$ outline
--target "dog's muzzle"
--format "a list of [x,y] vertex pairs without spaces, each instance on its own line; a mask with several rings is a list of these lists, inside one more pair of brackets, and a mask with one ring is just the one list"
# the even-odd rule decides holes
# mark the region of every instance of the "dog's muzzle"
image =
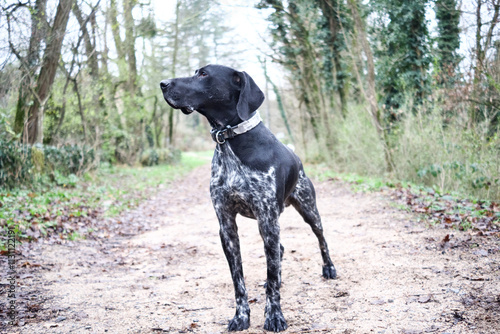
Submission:
[[177,104],[179,103],[176,103],[175,94],[173,94],[169,88],[172,88],[172,79],[167,79],[169,80],[164,80],[160,82],[160,87],[162,91],[165,100],[172,108],[176,109],[180,109],[184,114],[188,115],[195,111],[195,110],[192,106],[188,106],[182,107]]

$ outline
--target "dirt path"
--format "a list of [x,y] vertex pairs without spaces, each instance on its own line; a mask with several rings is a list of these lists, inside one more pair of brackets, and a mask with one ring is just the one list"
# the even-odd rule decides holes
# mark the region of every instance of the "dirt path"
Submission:
[[[500,333],[500,257],[498,240],[481,238],[468,233],[437,229],[426,229],[413,217],[396,208],[381,194],[353,194],[346,186],[331,182],[316,183],[319,210],[322,215],[326,235],[339,276],[338,280],[328,281],[321,278],[321,259],[316,239],[309,228],[291,207],[281,217],[282,240],[285,250],[283,265],[282,307],[290,328],[285,333]],[[110,233],[97,240],[78,241],[61,245],[43,245],[31,255],[28,266],[35,264],[32,275],[24,275],[19,289],[36,291],[45,300],[33,319],[27,318],[23,327],[6,327],[6,333],[187,333],[219,333],[225,331],[227,323],[234,313],[234,295],[228,268],[220,245],[217,221],[208,195],[209,167],[205,166],[196,170],[174,187],[163,191],[132,213],[121,219],[122,235]],[[265,294],[263,286],[266,273],[262,242],[255,221],[238,217],[246,282],[251,306],[251,328],[243,333],[263,333]],[[151,230],[133,235],[138,222]]]

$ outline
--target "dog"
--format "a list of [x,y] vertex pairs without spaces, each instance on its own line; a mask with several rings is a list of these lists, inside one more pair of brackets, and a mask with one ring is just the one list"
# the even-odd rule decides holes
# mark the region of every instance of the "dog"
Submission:
[[306,175],[300,160],[289,148],[282,144],[262,122],[257,110],[264,101],[264,94],[249,75],[221,65],[208,65],[197,70],[193,77],[177,78],[161,81],[160,86],[165,100],[172,108],[179,109],[186,115],[196,111],[206,117],[212,128],[211,134],[216,146],[212,162],[210,193],[213,204],[220,226],[220,236],[223,249],[228,262],[234,286],[236,305],[236,314],[227,327],[229,331],[240,331],[250,327],[250,310],[245,286],[237,227],[235,218],[237,214],[257,220],[260,234],[263,240],[267,266],[265,320],[264,329],[275,332],[284,331],[287,327],[280,305],[281,265],[284,249],[280,242],[280,229],[278,219],[286,206],[292,205],[310,226],[318,239],[323,261],[323,277],[330,279],[336,278],[336,270],[329,255],[328,247],[323,234],[321,219],[316,206],[315,191],[312,183]]

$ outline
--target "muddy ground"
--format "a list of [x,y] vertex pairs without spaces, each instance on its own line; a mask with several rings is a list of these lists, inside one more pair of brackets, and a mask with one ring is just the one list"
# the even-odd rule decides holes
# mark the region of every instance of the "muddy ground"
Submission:
[[[482,237],[472,232],[427,227],[414,216],[400,209],[382,193],[353,193],[347,185],[337,182],[315,182],[326,236],[338,274],[338,280],[326,280],[321,277],[321,258],[316,239],[308,227],[291,207],[281,217],[281,236],[285,251],[283,263],[282,308],[289,327],[287,333],[500,333],[500,240],[496,237]],[[209,165],[195,170],[184,179],[157,194],[138,208],[106,223],[115,228],[103,228],[94,240],[65,241],[60,244],[34,243],[24,247],[18,263],[18,288],[20,313],[17,326],[1,325],[2,333],[225,333],[227,324],[234,314],[234,298],[233,287],[218,235],[218,225],[208,193]],[[263,286],[266,270],[262,243],[255,221],[238,217],[245,276],[251,308],[251,328],[243,333],[263,333],[265,294]]]

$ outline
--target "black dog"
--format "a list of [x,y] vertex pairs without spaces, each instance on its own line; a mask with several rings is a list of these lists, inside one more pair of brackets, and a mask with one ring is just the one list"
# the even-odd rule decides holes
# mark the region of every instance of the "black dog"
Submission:
[[169,105],[187,114],[197,111],[207,118],[212,127],[212,137],[217,144],[212,163],[210,193],[220,225],[220,235],[224,252],[229,265],[234,285],[236,302],[236,314],[229,324],[229,331],[245,330],[249,327],[250,310],[244,280],[238,233],[235,218],[237,214],[257,220],[260,233],[264,242],[267,265],[267,279],[265,317],[264,329],[277,332],[288,328],[280,307],[281,263],[284,249],[280,242],[280,231],[278,219],[285,206],[293,205],[311,227],[318,239],[324,264],[323,269],[323,277],[330,279],[336,278],[336,271],[330,258],[315,200],[315,192],[312,184],[305,174],[300,160],[295,154],[280,142],[260,120],[257,110],[264,100],[264,95],[249,75],[224,66],[208,65],[196,71],[193,77],[179,78],[162,81],[160,85],[165,99]]

